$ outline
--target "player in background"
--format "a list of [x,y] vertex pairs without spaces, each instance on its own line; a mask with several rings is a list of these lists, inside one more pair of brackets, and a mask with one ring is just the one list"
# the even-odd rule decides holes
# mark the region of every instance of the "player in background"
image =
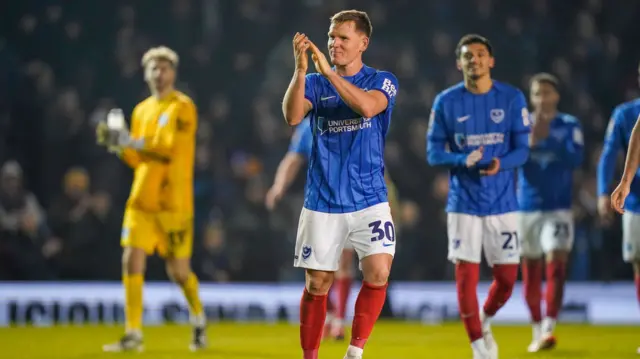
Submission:
[[[463,73],[464,81],[438,94],[434,101],[427,138],[427,157],[430,165],[448,167],[450,171],[450,190],[446,209],[448,216],[449,259],[455,263],[456,279],[460,314],[471,343],[474,359],[495,359],[498,355],[498,348],[493,336],[490,325],[491,319],[510,297],[517,277],[519,261],[516,185],[516,169],[526,162],[529,152],[529,117],[525,97],[517,88],[491,79],[491,70],[494,66],[493,50],[489,40],[479,35],[471,34],[463,36],[456,47],[457,66]],[[476,289],[479,279],[479,265],[483,251],[488,264],[492,267],[493,281],[482,312],[479,308]]]
[[[287,153],[280,163],[277,170],[274,183],[267,193],[265,204],[269,210],[273,210],[285,194],[287,190],[298,174],[301,169],[308,161],[312,149],[313,135],[309,118],[305,118],[296,128]],[[346,307],[349,298],[354,277],[354,250],[350,243],[345,243],[340,259],[339,267],[335,274],[335,278],[327,299],[327,315],[323,335],[325,339],[343,340],[345,323]],[[393,218],[398,218],[399,206],[395,186],[389,177],[385,172],[385,180],[388,190],[388,198]]]
[[[293,40],[296,67],[290,84],[284,96],[283,111],[289,125],[298,125],[306,115],[310,116],[313,133],[313,142],[306,185],[304,206],[300,216],[294,259],[294,266],[305,268],[306,283],[301,302],[300,323],[300,339],[305,359],[317,359],[325,320],[327,299],[344,245],[349,240],[359,257],[364,280],[356,301],[351,340],[344,358],[351,359],[361,358],[365,344],[371,333],[386,300],[387,282],[395,250],[395,232],[387,197],[387,190],[384,179],[384,155],[385,141],[398,88],[397,79],[392,73],[374,69],[363,64],[362,55],[368,46],[372,28],[369,17],[365,12],[350,10],[337,13],[331,19],[328,44],[333,69],[322,52],[306,35],[297,33]],[[318,73],[307,74],[309,51]]]
[[[521,250],[524,290],[524,295],[529,308],[533,325],[533,340],[527,349],[531,352],[553,348],[556,342],[553,333],[562,303],[567,261],[573,244],[574,230],[572,211],[572,198],[573,170],[582,164],[583,157],[583,136],[580,124],[575,117],[558,111],[559,93],[559,82],[555,76],[545,73],[540,73],[532,77],[530,88],[530,99],[534,109],[532,116],[532,130],[530,138],[530,155],[528,161],[519,169],[518,184],[518,201],[520,208],[519,232],[521,239]],[[541,307],[541,289],[545,260],[546,262],[546,315],[543,321]]]
[[[640,183],[637,179],[639,175],[638,170],[638,164],[640,160],[640,128],[638,128],[638,118],[640,114],[640,98],[617,106],[614,110],[607,129],[597,172],[598,210],[601,217],[606,223],[610,223],[612,219],[612,209],[622,214],[622,228],[623,236],[622,251],[624,261],[632,264],[638,301],[640,302],[640,239],[638,235],[640,231]],[[609,198],[608,195],[615,171],[618,155],[621,150],[626,152],[625,168],[620,182]]]
[[156,252],[165,259],[167,274],[182,290],[190,309],[193,328],[192,350],[202,349],[206,344],[205,316],[199,296],[199,283],[190,266],[193,242],[193,172],[197,118],[196,108],[190,97],[174,89],[178,56],[174,51],[166,47],[156,47],[147,51],[142,58],[145,79],[149,86],[152,95],[135,106],[132,114],[130,131],[126,128],[121,110],[111,110],[109,117],[119,116],[122,126],[115,128],[103,122],[97,128],[98,143],[109,148],[134,170],[134,177],[129,198],[125,210],[121,241],[123,248],[123,281],[125,292],[125,307],[126,333],[117,343],[103,346],[105,351],[142,350],[143,285],[146,257]]

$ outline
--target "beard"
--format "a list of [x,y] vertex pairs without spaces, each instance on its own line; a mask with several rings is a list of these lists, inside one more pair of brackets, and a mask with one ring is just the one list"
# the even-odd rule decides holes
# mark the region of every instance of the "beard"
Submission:
[[477,80],[483,77],[485,74],[478,72],[476,68],[475,71],[470,69],[470,70],[467,71],[467,77],[472,80]]

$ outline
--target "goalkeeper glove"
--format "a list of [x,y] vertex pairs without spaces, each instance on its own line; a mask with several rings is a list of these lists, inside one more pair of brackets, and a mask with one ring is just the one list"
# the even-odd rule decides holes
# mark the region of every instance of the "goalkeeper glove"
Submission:
[[111,109],[107,116],[107,122],[101,121],[96,128],[96,135],[98,144],[108,147],[110,152],[119,152],[126,147],[134,147],[142,145],[132,139],[125,123],[123,114],[121,109]]
[[109,136],[109,129],[107,123],[103,121],[100,121],[97,126],[96,129],[96,138],[97,144],[103,146],[107,146],[107,140]]
[[134,144],[130,136],[129,132],[126,128],[116,129],[110,129],[105,122],[100,122],[96,128],[96,132],[97,144],[108,147],[110,150],[114,150],[116,148],[120,148],[129,147]]

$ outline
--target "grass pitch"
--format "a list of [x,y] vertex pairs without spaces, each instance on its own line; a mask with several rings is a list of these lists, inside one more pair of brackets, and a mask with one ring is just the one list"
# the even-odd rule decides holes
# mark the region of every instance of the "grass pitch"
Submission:
[[[158,359],[206,358],[219,359],[300,359],[298,327],[286,324],[245,324],[217,323],[209,326],[210,349],[196,353],[188,352],[188,345],[191,333],[188,326],[171,326],[151,327],[145,328],[145,351],[141,353],[102,353],[102,345],[117,340],[122,332],[122,327],[100,326],[75,326],[40,328],[28,327],[0,328],[1,358],[14,359],[92,359],[115,358]],[[597,359],[640,358],[635,349],[640,345],[640,328],[627,326],[614,327],[573,325],[559,325],[557,332],[558,346],[554,351],[532,354],[525,352],[531,338],[531,329],[527,326],[504,326],[494,325],[494,334],[499,345],[501,359],[548,358],[574,358]],[[397,322],[380,322],[376,328],[366,348],[364,359],[402,359],[425,358],[450,359],[470,359],[472,356],[462,324],[427,326]],[[321,347],[320,359],[342,359],[348,343],[324,342]]]

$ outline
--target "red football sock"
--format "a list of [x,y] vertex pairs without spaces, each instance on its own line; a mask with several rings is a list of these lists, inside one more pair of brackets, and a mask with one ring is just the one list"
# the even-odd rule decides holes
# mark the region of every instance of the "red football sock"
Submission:
[[547,263],[546,272],[546,309],[546,315],[551,318],[556,319],[562,306],[566,268],[566,263],[559,261],[552,261]]
[[347,277],[341,278],[335,280],[336,292],[336,317],[341,320],[344,320],[346,313],[346,309],[352,285],[352,279]]
[[302,297],[300,309],[300,336],[301,346],[303,350],[303,359],[318,359],[318,351],[322,336],[326,314],[327,295],[314,295],[309,293],[305,287]]
[[336,315],[335,295],[335,285],[333,285],[330,289],[329,293],[327,297],[327,313],[332,313],[330,314]]
[[355,312],[352,327],[351,345],[361,348],[363,348],[370,335],[383,307],[386,297],[386,293],[388,284],[381,286],[375,286],[364,281],[355,303]]
[[541,305],[542,295],[541,291],[543,272],[543,259],[524,259],[522,265],[524,295],[530,312],[531,318],[534,323],[539,323],[542,319],[542,314]]
[[455,272],[459,311],[470,341],[473,342],[483,337],[479,313],[479,306],[477,296],[477,286],[479,279],[479,264],[466,262],[456,263]]
[[639,304],[640,302],[640,274],[635,274],[635,279],[636,293]]
[[491,285],[488,296],[485,302],[483,310],[488,316],[494,316],[497,312],[507,301],[510,297],[518,274],[518,264],[497,264],[493,266],[492,271],[494,280]]

